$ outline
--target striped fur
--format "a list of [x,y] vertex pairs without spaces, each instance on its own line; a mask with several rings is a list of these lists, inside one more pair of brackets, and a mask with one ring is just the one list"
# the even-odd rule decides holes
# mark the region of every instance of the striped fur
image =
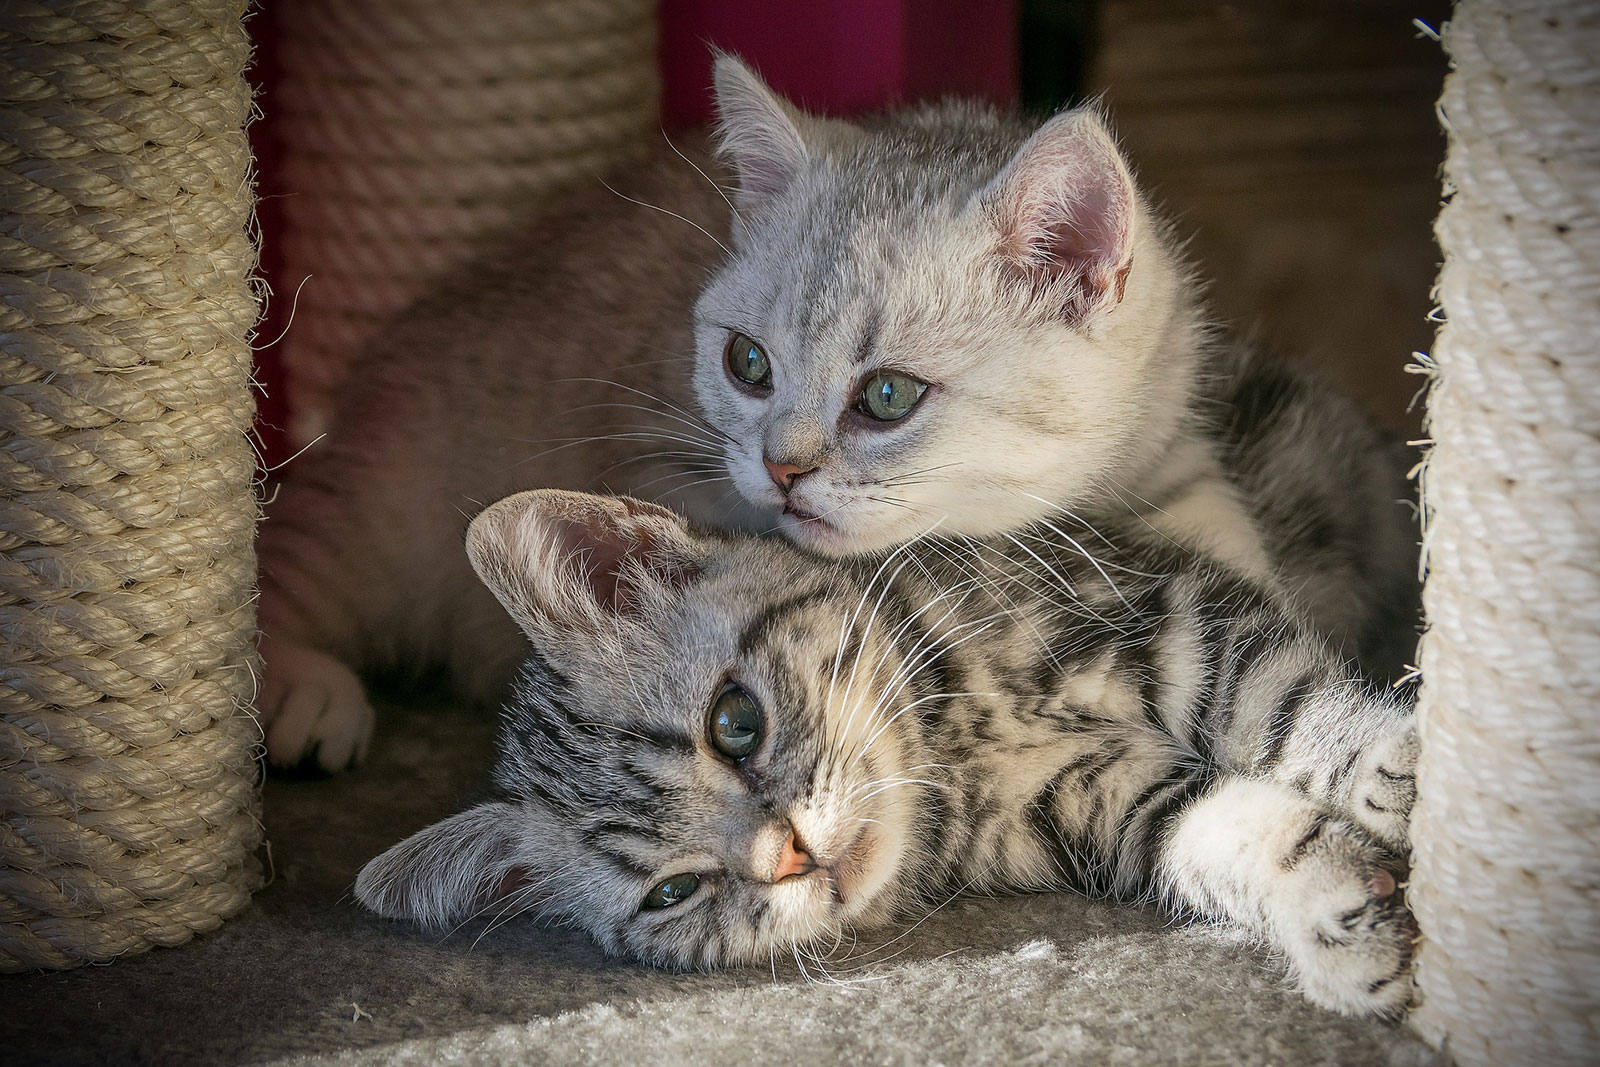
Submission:
[[[538,490],[489,507],[468,533],[473,564],[535,645],[506,709],[493,800],[420,833],[367,865],[356,892],[375,911],[443,925],[479,911],[535,911],[585,928],[610,950],[671,967],[706,967],[825,952],[849,931],[924,912],[955,893],[1069,889],[1239,923],[1279,949],[1311,999],[1346,1013],[1397,1013],[1409,999],[1410,920],[1397,894],[1416,745],[1408,708],[1362,682],[1276,588],[1201,561],[1140,527],[1094,529],[1062,518],[992,542],[931,538],[869,560],[822,560],[777,542],[697,531],[663,508],[631,500]],[[744,765],[723,759],[708,743],[707,707],[730,679],[763,706],[768,730]],[[700,889],[674,908],[642,908],[653,885],[688,871],[701,877]],[[821,865],[816,872],[773,880],[790,832]]]

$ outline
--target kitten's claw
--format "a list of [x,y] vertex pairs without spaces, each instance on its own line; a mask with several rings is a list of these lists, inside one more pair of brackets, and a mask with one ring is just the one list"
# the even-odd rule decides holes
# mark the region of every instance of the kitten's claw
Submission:
[[1408,1007],[1413,991],[1411,960],[1416,930],[1392,869],[1390,857],[1355,828],[1337,820],[1327,820],[1313,841],[1300,843],[1281,920],[1283,943],[1300,986],[1310,1000],[1344,1014],[1396,1017]]
[[1397,855],[1404,856],[1409,850],[1409,819],[1416,797],[1415,771],[1420,747],[1414,725],[1408,721],[1399,725],[1368,751],[1357,766],[1350,804],[1350,816]]
[[366,757],[376,719],[359,678],[341,662],[327,654],[302,645],[274,643],[269,647],[263,642],[265,676],[258,706],[266,728],[266,745],[269,761],[278,768],[318,769],[329,774],[355,766]]

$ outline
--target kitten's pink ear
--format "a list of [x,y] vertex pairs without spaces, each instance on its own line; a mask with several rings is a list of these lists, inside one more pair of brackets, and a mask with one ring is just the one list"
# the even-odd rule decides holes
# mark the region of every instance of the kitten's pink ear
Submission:
[[700,543],[680,516],[663,507],[638,500],[556,490],[533,490],[512,495],[490,506],[470,523],[465,544],[474,569],[526,634],[538,641],[560,641],[571,636],[611,629],[610,619],[635,613],[647,595],[678,589],[699,574]]
[[979,195],[1000,230],[1000,253],[1042,288],[1062,295],[1064,316],[1074,326],[1119,304],[1132,263],[1135,195],[1131,177],[1108,131],[1092,112],[1081,110],[1058,114],[1034,133],[997,177]]
[[820,122],[781,99],[745,62],[726,52],[716,53],[713,74],[717,119],[717,152],[733,165],[738,179],[736,198],[739,208],[756,210],[786,189],[810,158],[804,133]]
[[518,828],[529,822],[529,813],[512,803],[492,802],[474,807],[421,830],[364,865],[355,883],[355,896],[365,907],[385,917],[405,919],[436,928],[449,926],[520,894],[517,911],[539,903],[522,892],[531,882],[525,846],[517,837]]

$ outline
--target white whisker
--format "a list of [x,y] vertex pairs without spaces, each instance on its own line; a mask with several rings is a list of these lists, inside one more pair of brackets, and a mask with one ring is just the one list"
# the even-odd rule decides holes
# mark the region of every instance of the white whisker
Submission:
[[733,253],[724,243],[703,227],[682,215],[660,206],[636,199],[620,192],[602,179],[597,179],[605,188],[625,201],[650,209],[680,220],[697,230],[717,245],[727,255],[731,257]]

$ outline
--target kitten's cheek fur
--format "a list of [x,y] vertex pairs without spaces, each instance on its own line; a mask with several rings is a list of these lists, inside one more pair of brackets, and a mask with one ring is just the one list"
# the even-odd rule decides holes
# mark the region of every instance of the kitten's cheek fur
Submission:
[[[916,806],[916,787],[907,785],[882,794],[871,809],[859,812],[861,831],[839,859],[836,873],[842,906],[838,914],[841,920],[855,926],[870,927],[891,921],[901,901],[900,890],[911,850]],[[902,766],[906,763],[901,757],[896,763]]]
[[884,924],[891,919],[895,910],[895,895],[892,890],[896,881],[901,856],[887,854],[890,850],[884,845],[881,832],[862,842],[864,854],[856,861],[860,868],[845,886],[841,886],[844,900],[840,915],[842,920],[853,925],[868,927]]

